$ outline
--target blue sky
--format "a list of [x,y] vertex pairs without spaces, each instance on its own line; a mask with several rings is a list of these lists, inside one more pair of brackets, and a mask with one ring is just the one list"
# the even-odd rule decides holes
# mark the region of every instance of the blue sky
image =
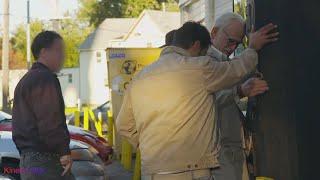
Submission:
[[[10,4],[10,32],[13,32],[18,24],[27,22],[27,0],[9,0]],[[47,21],[54,16],[53,4],[55,0],[30,0],[31,15],[30,13],[31,18],[35,19],[35,18]],[[63,13],[67,11],[74,12],[78,7],[78,0],[58,0],[58,12],[60,16],[64,14]],[[0,24],[2,24],[3,15],[3,4],[2,0],[0,0]]]

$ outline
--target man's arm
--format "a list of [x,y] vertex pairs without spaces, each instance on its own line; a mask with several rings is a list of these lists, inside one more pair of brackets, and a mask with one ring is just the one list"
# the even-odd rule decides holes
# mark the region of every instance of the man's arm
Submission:
[[[241,56],[234,57],[231,62],[224,62],[206,61],[205,67],[203,70],[205,81],[205,85],[208,91],[212,93],[225,88],[230,87],[241,80],[245,75],[253,71],[258,61],[258,56],[256,51],[257,51],[264,47],[266,44],[274,42],[278,40],[277,36],[279,35],[279,32],[271,32],[277,28],[277,26],[271,23],[256,31],[253,29],[249,36],[249,48],[244,51]],[[210,57],[214,60],[215,58]]]
[[[230,61],[224,62],[217,62],[214,58],[207,56],[203,57],[199,57],[201,62],[202,60],[202,68],[204,79],[204,84],[209,93],[213,93],[223,89],[229,88],[234,85],[238,82],[247,74],[254,70],[258,62],[258,56],[256,51],[252,49],[246,49],[242,54],[242,55],[234,58]],[[192,58],[197,58],[196,56]]]
[[32,94],[32,108],[36,117],[37,121],[38,130],[39,136],[43,143],[48,147],[50,151],[55,152],[61,155],[61,156],[70,154],[69,144],[70,142],[70,137],[68,131],[66,127],[65,121],[60,102],[60,97],[56,86],[53,78],[48,78],[44,84],[41,84],[34,88]]
[[216,93],[216,103],[222,106],[225,105],[229,104],[235,101],[238,102],[240,101],[240,98],[237,91],[238,91],[238,90],[237,86],[234,86],[233,88],[221,90]]
[[130,89],[129,87],[126,91],[124,96],[122,105],[119,113],[116,120],[116,129],[119,134],[127,139],[134,147],[138,147],[138,131],[137,131],[132,108],[131,101]]
[[[221,90],[216,93],[216,103],[220,105],[221,106],[227,105],[233,102],[237,103],[239,107],[246,107],[247,100],[247,97],[253,97],[257,95],[265,93],[269,89],[268,85],[266,81],[259,78],[253,77],[248,79],[244,82],[233,87],[233,88]],[[239,99],[243,99],[241,98],[246,98],[242,101]]]
[[[216,95],[216,103],[220,105],[221,106],[229,104],[235,102],[233,101],[239,102],[241,97],[240,96],[238,93],[239,93],[239,85],[237,84],[231,88],[218,91],[215,95]],[[208,49],[207,54],[207,56],[209,56],[213,58],[213,60],[215,60],[219,62],[228,61],[230,60],[227,56],[212,46]]]

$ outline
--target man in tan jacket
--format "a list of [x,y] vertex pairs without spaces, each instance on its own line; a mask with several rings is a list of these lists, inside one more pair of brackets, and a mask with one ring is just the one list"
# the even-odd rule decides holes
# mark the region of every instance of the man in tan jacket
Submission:
[[[267,82],[259,78],[253,77],[228,89],[221,90],[216,93],[216,114],[215,127],[217,127],[215,134],[216,139],[214,141],[219,149],[219,154],[218,159],[220,166],[213,170],[213,176],[215,180],[249,180],[245,157],[242,124],[244,117],[238,105],[240,98],[247,97],[251,97],[263,93],[269,89]],[[239,44],[242,43],[244,36],[245,23],[241,16],[234,13],[226,13],[217,19],[215,24],[211,32],[212,44],[212,48],[208,51],[208,55],[211,56],[220,62],[229,60],[229,56],[233,53]],[[269,34],[270,31],[274,30],[275,26],[271,24],[260,29],[257,33],[267,32],[270,42],[276,41],[278,34],[277,32]]]
[[158,60],[143,69],[131,82],[125,94],[122,106],[116,121],[116,128],[119,133],[130,141],[135,147],[139,147],[141,152],[142,174],[142,180],[179,180],[212,179],[210,168],[219,167],[218,152],[213,141],[215,112],[215,92],[230,87],[241,80],[246,74],[254,70],[258,59],[256,51],[260,47],[267,43],[267,39],[258,34],[252,36],[250,47],[236,60],[228,62],[219,62],[208,56],[199,56],[206,54],[207,50],[210,45],[210,35],[206,28],[197,23],[188,22],[176,31],[173,46],[164,48]]

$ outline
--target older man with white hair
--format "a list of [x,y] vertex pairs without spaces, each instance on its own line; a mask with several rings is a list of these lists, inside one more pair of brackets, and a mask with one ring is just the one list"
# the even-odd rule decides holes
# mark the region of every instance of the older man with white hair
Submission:
[[[238,105],[240,98],[256,96],[263,93],[269,89],[267,82],[259,78],[253,77],[229,89],[223,90],[216,93],[216,128],[214,141],[219,149],[219,154],[218,158],[220,167],[213,170],[213,176],[215,180],[245,180],[249,179],[246,163],[246,158],[244,150],[244,142],[242,124],[244,116],[242,114]],[[229,57],[242,42],[245,35],[245,22],[240,15],[233,13],[225,13],[217,19],[211,32],[212,45],[213,47],[209,49],[208,54],[218,61],[228,61]],[[272,24],[268,24],[260,29],[256,32],[252,32],[249,37],[249,41],[254,36],[268,39],[266,43],[274,42],[277,41],[278,32],[273,32],[277,26]],[[255,50],[260,50],[264,45],[258,47],[255,45],[250,43],[249,48],[253,46]]]

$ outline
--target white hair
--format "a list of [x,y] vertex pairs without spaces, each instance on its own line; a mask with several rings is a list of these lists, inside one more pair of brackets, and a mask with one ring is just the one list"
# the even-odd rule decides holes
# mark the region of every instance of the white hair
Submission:
[[226,13],[222,15],[218,18],[217,18],[215,23],[213,27],[220,28],[218,29],[223,28],[224,28],[230,25],[231,23],[236,21],[242,23],[244,26],[245,22],[241,15],[239,15],[235,13],[229,12],[227,13]]

